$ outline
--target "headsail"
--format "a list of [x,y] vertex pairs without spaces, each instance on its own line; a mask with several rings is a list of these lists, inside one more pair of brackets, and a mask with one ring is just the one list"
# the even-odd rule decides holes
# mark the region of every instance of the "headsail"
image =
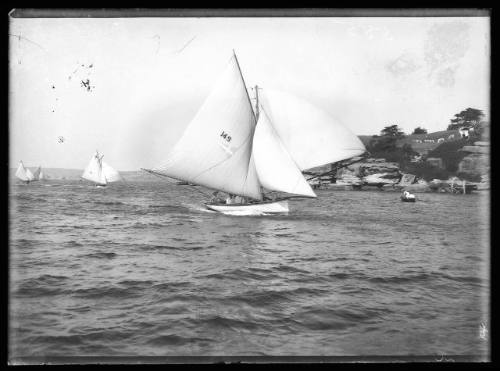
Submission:
[[220,78],[200,109],[168,156],[164,164],[151,170],[171,177],[237,195],[247,196],[256,199],[261,199],[260,184],[255,172],[249,167],[252,149],[252,140],[255,127],[255,118],[239,66],[235,55],[233,55],[226,70]]
[[287,93],[264,89],[262,95],[262,106],[266,112],[271,123],[286,149],[300,170],[304,170],[353,157],[363,154],[366,150],[359,138],[322,110],[299,98]]
[[266,189],[276,191],[310,197],[317,197],[297,166],[285,148],[272,125],[265,111],[261,109],[253,141],[253,153],[256,171],[260,182]]

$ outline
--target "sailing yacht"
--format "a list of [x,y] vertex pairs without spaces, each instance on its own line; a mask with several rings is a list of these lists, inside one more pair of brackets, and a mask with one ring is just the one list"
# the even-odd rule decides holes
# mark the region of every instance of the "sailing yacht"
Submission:
[[41,166],[39,166],[33,175],[34,179],[32,180],[37,181],[42,180],[44,179],[44,175],[43,172],[41,168]]
[[19,165],[16,171],[15,176],[19,179],[28,184],[35,179],[34,175],[33,174],[29,169],[25,167],[22,161],[20,161]]
[[109,183],[118,181],[122,179],[119,173],[113,168],[102,160],[105,155],[100,155],[98,151],[96,150],[89,163],[85,169],[81,177],[87,180],[91,181],[95,183],[96,187],[105,187]]
[[[244,215],[289,212],[288,199],[295,197],[313,198],[317,197],[302,174],[303,170],[359,156],[367,150],[357,136],[338,123],[325,112],[305,101],[288,93],[264,89],[259,101],[259,87],[255,87],[255,109],[252,105],[235,52],[215,86],[162,165],[146,171],[203,186],[218,191],[227,193],[231,196],[226,202],[214,201],[205,203],[207,209],[233,215]],[[232,202],[235,196],[240,196],[241,202]]]

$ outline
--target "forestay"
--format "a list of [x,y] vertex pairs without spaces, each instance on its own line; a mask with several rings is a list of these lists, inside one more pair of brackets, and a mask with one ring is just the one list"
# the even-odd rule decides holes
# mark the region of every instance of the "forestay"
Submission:
[[255,131],[253,142],[253,153],[256,171],[258,175],[259,180],[264,187],[269,190],[311,197],[317,197],[298,168],[282,143],[271,123],[265,111],[262,108]]
[[322,110],[299,98],[287,93],[264,89],[262,96],[262,105],[282,143],[300,170],[304,170],[357,156],[365,152],[365,148],[359,138]]
[[225,192],[250,197],[256,199],[262,199],[259,182],[255,172],[249,165],[252,151],[252,140],[255,127],[255,118],[237,60],[234,54],[226,69],[194,118],[190,123],[177,143],[169,154],[164,164],[151,170],[171,177]]

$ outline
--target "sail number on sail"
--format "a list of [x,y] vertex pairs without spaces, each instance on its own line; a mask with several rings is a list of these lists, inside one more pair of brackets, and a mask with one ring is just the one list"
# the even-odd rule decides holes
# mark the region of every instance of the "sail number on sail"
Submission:
[[230,142],[232,138],[231,137],[231,136],[226,133],[224,132],[226,131],[222,131],[221,135],[220,136],[226,140],[228,142]]

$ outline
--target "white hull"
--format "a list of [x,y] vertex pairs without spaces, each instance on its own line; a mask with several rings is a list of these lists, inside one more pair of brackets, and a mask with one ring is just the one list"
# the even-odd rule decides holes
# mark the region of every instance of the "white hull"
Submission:
[[267,202],[252,204],[235,204],[231,205],[213,204],[204,204],[208,209],[230,215],[262,215],[278,213],[288,213],[289,209],[287,200],[282,200],[280,201],[271,202]]

